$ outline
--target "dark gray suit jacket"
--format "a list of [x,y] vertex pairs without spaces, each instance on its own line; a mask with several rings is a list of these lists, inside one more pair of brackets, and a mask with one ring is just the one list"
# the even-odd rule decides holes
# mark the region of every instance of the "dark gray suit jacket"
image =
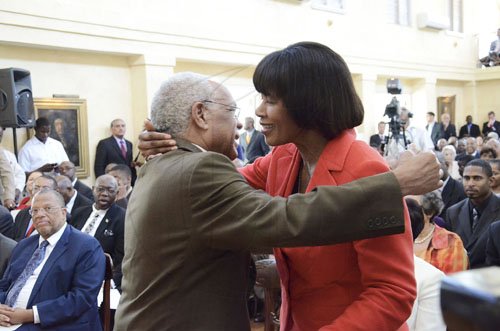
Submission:
[[11,255],[12,250],[13,250],[17,243],[17,242],[5,236],[0,233],[0,279],[1,279],[6,268]]
[[492,266],[500,266],[500,218],[499,220],[491,224],[488,230],[488,236],[486,252],[486,264]]
[[470,218],[469,203],[469,199],[467,198],[449,208],[446,215],[447,228],[456,233],[460,236],[463,242],[464,246],[468,253],[470,265],[471,268],[479,268],[485,266],[486,254],[486,247],[488,231],[490,224],[500,219],[500,198],[492,193],[491,199],[479,219],[479,223],[474,232],[472,232]]
[[[126,244],[123,265],[122,295],[115,320],[115,330],[178,330],[189,331],[250,330],[247,308],[247,291],[250,250],[275,247],[313,246],[343,242],[403,231],[404,223],[401,192],[394,176],[388,173],[356,181],[341,187],[319,187],[314,191],[304,195],[293,195],[288,198],[272,197],[263,192],[252,189],[227,157],[213,152],[202,152],[193,145],[177,138],[178,150],[153,159],[142,168],[127,210],[125,237]],[[383,191],[384,199],[373,199]]]

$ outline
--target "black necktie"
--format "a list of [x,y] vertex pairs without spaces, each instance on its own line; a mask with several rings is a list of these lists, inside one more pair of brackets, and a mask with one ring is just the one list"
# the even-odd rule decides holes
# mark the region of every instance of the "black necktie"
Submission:
[[474,208],[473,207],[472,214],[472,232],[474,232],[477,227],[479,218],[479,215],[476,209]]

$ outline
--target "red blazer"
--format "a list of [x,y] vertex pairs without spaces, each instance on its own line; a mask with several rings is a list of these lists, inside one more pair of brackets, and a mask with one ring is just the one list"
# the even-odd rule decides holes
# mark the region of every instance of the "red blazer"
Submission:
[[[293,248],[276,248],[275,253],[282,290],[282,302],[280,319],[282,331],[352,330],[408,330],[406,322],[411,312],[416,295],[413,260],[413,247],[409,217],[405,208],[406,230],[404,234],[388,236],[329,246]],[[348,130],[328,143],[321,155],[307,189],[308,192],[320,185],[341,185],[360,178],[388,171],[387,165],[378,153],[363,142],[355,140],[354,130]],[[293,143],[274,148],[271,153],[240,171],[254,188],[265,189],[270,195],[286,197],[290,195],[297,177],[301,161],[300,153]],[[379,196],[373,199],[383,199],[385,193],[381,191]],[[331,220],[339,222],[349,222],[349,220]]]

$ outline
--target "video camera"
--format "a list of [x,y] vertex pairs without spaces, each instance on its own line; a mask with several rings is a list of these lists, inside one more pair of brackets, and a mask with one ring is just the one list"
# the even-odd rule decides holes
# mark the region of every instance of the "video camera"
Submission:
[[[393,156],[397,158],[399,153],[407,149],[408,142],[407,142],[405,134],[405,127],[406,121],[402,121],[400,117],[401,111],[400,103],[396,96],[394,96],[388,105],[386,105],[384,116],[386,116],[390,119],[389,123],[389,133],[381,147],[383,152],[384,156]],[[386,86],[387,92],[393,95],[398,95],[401,94],[402,86],[398,78],[392,78],[387,80]],[[413,113],[407,112],[408,119],[409,118],[413,117]]]

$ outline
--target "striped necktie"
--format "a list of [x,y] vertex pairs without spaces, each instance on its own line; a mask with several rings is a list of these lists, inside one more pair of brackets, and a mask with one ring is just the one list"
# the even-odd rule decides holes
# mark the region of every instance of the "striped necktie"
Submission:
[[44,259],[45,255],[46,248],[49,244],[48,241],[44,240],[35,251],[22,272],[16,280],[11,288],[8,293],[5,302],[5,304],[13,308],[15,304],[20,293],[26,282],[33,273],[36,268],[41,264]]

